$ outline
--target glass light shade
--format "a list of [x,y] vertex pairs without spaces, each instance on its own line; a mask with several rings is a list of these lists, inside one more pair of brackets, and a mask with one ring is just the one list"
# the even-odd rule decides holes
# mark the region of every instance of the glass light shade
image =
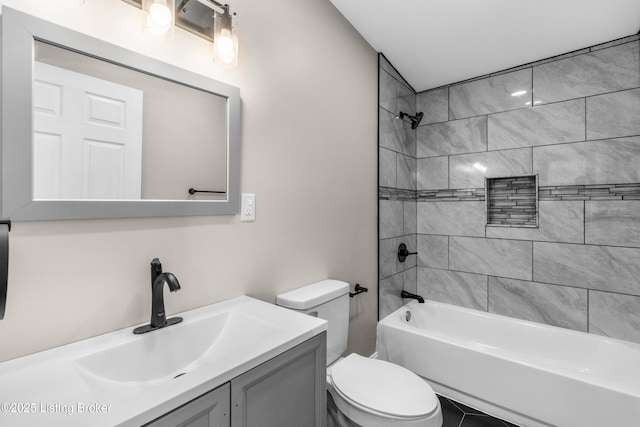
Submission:
[[214,12],[214,61],[219,64],[229,67],[233,67],[237,65],[238,55],[237,17],[230,13],[227,6],[224,13]]
[[168,37],[172,36],[175,26],[175,0],[142,0],[143,20],[143,32],[157,36]]

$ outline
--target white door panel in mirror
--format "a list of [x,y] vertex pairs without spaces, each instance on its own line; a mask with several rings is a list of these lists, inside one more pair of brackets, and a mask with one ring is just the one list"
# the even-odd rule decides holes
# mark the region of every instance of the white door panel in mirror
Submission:
[[[93,129],[102,132],[121,130],[128,133],[140,131],[140,188],[135,192],[130,181],[136,157],[130,154],[130,138],[112,135],[106,137],[92,136],[90,140],[121,144],[126,147],[119,182],[120,188],[91,189],[85,187],[81,194],[64,192],[57,197],[35,197],[46,199],[123,199],[186,200],[193,197],[188,194],[188,188],[225,190],[227,173],[226,132],[226,98],[131,69],[43,42],[35,41],[35,64],[49,65],[72,75],[73,91],[86,94],[88,99],[72,101],[66,89],[62,92],[64,111],[78,111],[84,121],[80,126],[97,125]],[[42,109],[51,108],[52,100],[47,99],[34,104],[34,120]],[[126,94],[127,90],[140,93],[140,109]],[[34,85],[34,95],[38,93],[43,81],[36,73]],[[210,198],[226,198],[223,194],[204,196]],[[34,195],[41,193],[34,181]],[[110,158],[114,151],[104,151]],[[113,84],[112,89],[104,90],[109,84]],[[80,111],[81,106],[86,107],[86,111]],[[62,140],[66,144],[68,137]]]
[[143,91],[36,61],[34,65],[34,157],[33,186],[34,199],[141,199],[142,116]]

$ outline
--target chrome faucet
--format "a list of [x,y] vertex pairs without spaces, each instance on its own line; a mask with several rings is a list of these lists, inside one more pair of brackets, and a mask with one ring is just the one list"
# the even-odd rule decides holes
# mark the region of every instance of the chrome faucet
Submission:
[[152,298],[152,303],[150,324],[134,329],[134,334],[142,334],[148,332],[178,323],[184,320],[180,317],[176,317],[167,319],[165,313],[163,293],[165,283],[168,285],[171,292],[175,292],[181,289],[180,285],[176,277],[171,272],[162,272],[162,265],[157,257],[151,261],[151,276]]

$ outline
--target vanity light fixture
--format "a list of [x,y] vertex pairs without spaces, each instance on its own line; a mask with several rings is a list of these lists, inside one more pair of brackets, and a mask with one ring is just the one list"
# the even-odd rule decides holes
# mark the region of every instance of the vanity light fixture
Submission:
[[143,20],[143,31],[144,31],[156,36],[171,36],[175,26],[175,0],[142,0]]
[[237,14],[230,11],[230,6],[214,0],[121,0],[131,5],[142,8],[144,17],[143,27],[146,32],[159,36],[171,36],[176,25],[181,28],[205,39],[213,42],[213,57],[215,62],[226,67],[233,67],[237,65],[238,55],[238,37]]

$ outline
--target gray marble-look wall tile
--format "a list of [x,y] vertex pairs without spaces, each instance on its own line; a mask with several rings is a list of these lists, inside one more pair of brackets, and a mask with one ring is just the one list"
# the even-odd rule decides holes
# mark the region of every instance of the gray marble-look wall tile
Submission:
[[399,297],[404,285],[403,274],[399,273],[379,281],[379,319],[381,319],[398,309],[404,304],[403,300]]
[[522,149],[505,150],[490,152],[459,155],[450,156],[449,177],[449,188],[453,189],[474,188],[483,188],[485,185],[484,177],[508,177],[522,175],[531,174],[532,162],[532,153],[530,148],[520,148]]
[[455,154],[487,151],[487,136],[486,132],[487,120],[486,116],[472,118],[432,124],[417,127],[417,157],[430,157]]
[[407,87],[399,83],[398,84],[398,95],[396,111],[398,114],[401,112],[407,113],[411,115],[415,115],[416,111],[416,95],[414,91]]
[[637,159],[640,158],[640,137],[623,138],[575,143],[538,147],[533,147],[533,173],[539,174],[539,186],[556,185],[619,183],[631,183],[640,182],[640,170]]
[[489,277],[488,292],[489,312],[541,323],[572,329],[585,332],[588,330],[587,319],[587,290],[583,289],[538,283],[534,282],[494,277]]
[[403,201],[403,208],[404,212],[403,221],[404,235],[411,235],[417,233],[417,202],[413,201]]
[[424,116],[422,120],[421,125],[447,121],[449,112],[448,102],[448,88],[442,88],[423,92],[416,94],[416,112],[423,112]]
[[450,109],[450,119],[457,119],[522,108],[526,108],[531,103],[532,72],[530,68],[486,78],[449,87]]
[[400,237],[379,240],[379,279],[386,278],[401,272],[409,270],[416,267],[417,263],[416,256],[411,255],[406,258],[405,262],[400,262],[398,258],[398,250],[401,243],[405,244],[410,252],[417,252],[417,235],[413,234]]
[[397,161],[396,159],[397,153],[393,151],[383,148],[379,148],[379,186],[393,188],[397,188]]
[[380,59],[379,63],[380,69],[385,71],[389,74],[401,84],[410,89],[410,86],[402,76],[398,72],[392,64],[381,54],[379,59]]
[[399,154],[397,156],[397,187],[403,189],[416,190],[416,159],[410,156]]
[[[409,292],[413,293],[417,293],[417,267],[414,267],[407,270],[403,271],[403,289]],[[410,302],[407,300],[402,301],[405,303]]]
[[640,247],[640,201],[585,201],[585,240],[587,244],[595,244],[617,246],[621,246]]
[[511,240],[458,237],[451,236],[449,242],[449,269],[479,274],[526,280],[532,280],[532,242]]
[[440,157],[422,158],[417,160],[417,190],[431,190],[448,189],[448,179],[449,157],[445,156]]
[[411,125],[401,120],[396,120],[401,122],[404,127],[404,131],[405,137],[403,148],[404,148],[403,153],[412,157],[415,158],[417,157],[417,131],[412,129],[411,130]]
[[379,108],[379,145],[393,151],[415,157],[416,153],[416,131],[411,129],[411,126],[403,121],[395,118],[396,116],[382,108]]
[[428,267],[444,269],[448,269],[448,236],[430,235],[423,235],[421,234],[417,236],[417,252],[418,250],[417,261],[419,267]]
[[640,135],[640,88],[586,98],[587,114],[587,139],[598,139]]
[[533,242],[534,257],[533,280],[539,282],[579,287],[583,288],[640,295],[640,249],[603,246],[581,245],[557,243]]
[[395,109],[397,104],[397,82],[390,74],[385,71],[381,69],[379,72],[379,107],[383,108],[388,111],[392,113],[396,113]]
[[640,297],[634,296],[595,291],[589,291],[589,331],[593,333],[619,339],[640,343]]
[[413,293],[417,293],[417,268],[412,268],[379,281],[379,318],[380,320],[410,301],[401,298],[400,295],[403,289]]
[[555,104],[536,106],[532,108],[511,111],[490,115],[488,119],[488,150],[493,150],[544,145],[559,143],[585,141],[585,99],[578,99]]
[[487,276],[453,271],[419,267],[418,270],[418,278],[417,293],[427,300],[432,300],[485,311],[487,310]]
[[486,218],[485,205],[484,201],[466,201],[464,202],[418,202],[417,207],[417,233],[422,234],[451,235],[484,237],[485,233]]
[[402,236],[404,234],[403,229],[404,214],[403,203],[402,201],[387,200],[379,200],[379,238],[383,239]]
[[378,274],[380,279],[389,277],[398,273],[397,263],[398,263],[397,257],[398,247],[399,246],[401,237],[395,237],[393,238],[381,239],[379,242]]
[[405,135],[404,127],[395,117],[392,113],[380,107],[379,110],[379,146],[386,148],[395,152],[403,153],[403,147],[406,136]]
[[[404,262],[400,262],[397,256],[399,247],[398,245],[395,251],[396,255],[397,267],[398,272],[407,270],[413,268],[417,266],[417,255],[411,255],[407,256]],[[403,243],[406,245],[408,252],[417,252],[417,234],[410,234],[400,238],[398,244]]]
[[632,88],[640,86],[640,45],[635,42],[616,46],[536,66],[533,69],[534,95],[534,101],[547,102],[554,102],[583,97]]
[[574,243],[584,243],[584,201],[539,201],[539,228],[499,227],[486,227],[486,236],[492,238],[500,238],[522,240]]

